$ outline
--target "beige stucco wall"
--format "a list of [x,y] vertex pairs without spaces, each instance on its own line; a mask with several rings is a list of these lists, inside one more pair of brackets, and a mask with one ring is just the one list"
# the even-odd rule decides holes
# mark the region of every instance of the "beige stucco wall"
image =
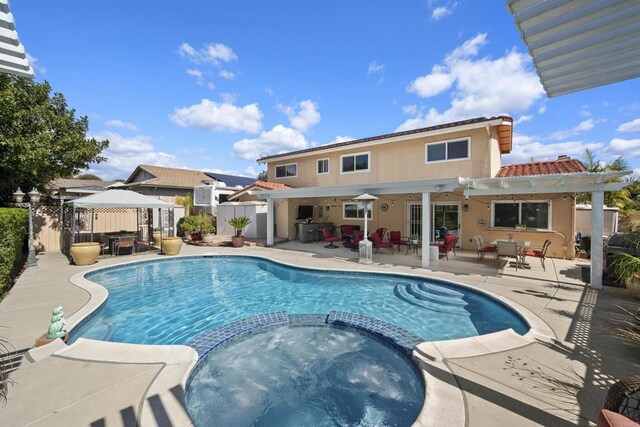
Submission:
[[138,186],[130,189],[136,192],[145,195],[152,196],[167,202],[175,203],[176,197],[183,197],[190,193],[193,194],[193,189],[167,188],[150,187],[142,186]]
[[[499,155],[496,163],[494,148],[497,148],[497,140],[490,138],[485,128],[461,132],[453,132],[442,135],[368,146],[327,153],[320,152],[306,157],[299,157],[295,160],[287,160],[275,161],[268,164],[268,178],[270,182],[282,183],[294,187],[330,186],[371,182],[387,182],[454,177],[458,176],[478,178],[494,176],[499,166]],[[461,160],[425,163],[425,143],[461,139],[459,138],[471,137],[471,159]],[[369,172],[340,173],[340,155],[370,152],[370,168]],[[275,178],[275,166],[297,162],[298,172],[297,177]],[[317,159],[329,158],[329,174],[317,174]]]
[[[486,242],[502,238],[507,238],[509,234],[513,234],[516,240],[526,240],[531,242],[531,246],[541,246],[547,238],[552,241],[547,256],[561,258],[570,258],[574,257],[573,242],[575,232],[574,199],[570,196],[565,199],[563,194],[544,194],[516,197],[517,199],[532,200],[551,200],[552,218],[551,231],[543,230],[539,231],[535,230],[518,231],[514,229],[491,228],[491,212],[490,208],[492,200],[504,200],[504,197],[475,197],[465,200],[462,194],[450,193],[431,193],[431,203],[460,204],[460,243],[463,250],[476,250],[472,238],[476,235],[481,235]],[[332,222],[336,228],[343,224],[364,225],[363,219],[343,219],[343,203],[352,201],[350,197],[324,198],[289,199],[286,210],[288,215],[284,215],[285,209],[276,212],[277,236],[294,240],[298,205],[314,205],[314,222]],[[389,231],[401,231],[403,236],[407,236],[408,203],[421,202],[421,194],[409,194],[407,195],[386,195],[373,202],[373,217],[368,224],[370,231],[383,226]],[[384,202],[388,207],[388,211],[381,211],[380,206]],[[319,216],[319,206],[324,206],[324,216]],[[282,205],[287,201],[280,200],[275,203]],[[468,205],[468,211],[464,212],[464,204]],[[281,230],[289,230],[286,237]],[[484,220],[484,225],[479,224],[479,220]]]

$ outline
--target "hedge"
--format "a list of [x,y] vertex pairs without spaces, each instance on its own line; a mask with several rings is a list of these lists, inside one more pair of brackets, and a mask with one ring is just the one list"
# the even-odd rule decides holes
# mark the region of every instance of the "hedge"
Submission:
[[28,226],[28,210],[19,208],[0,208],[0,295],[10,288],[13,279],[18,269],[23,252],[23,248]]

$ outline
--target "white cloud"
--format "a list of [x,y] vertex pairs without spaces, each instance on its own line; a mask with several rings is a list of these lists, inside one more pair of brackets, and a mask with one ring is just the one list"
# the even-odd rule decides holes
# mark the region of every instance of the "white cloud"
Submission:
[[380,64],[376,61],[374,60],[369,64],[367,74],[372,74],[384,71],[385,64]]
[[215,84],[211,82],[209,82],[208,84],[207,82],[207,87],[211,90],[215,90],[216,88]]
[[244,172],[240,172],[235,170],[230,169],[214,168],[203,168],[197,169],[203,171],[212,173],[229,175],[238,176],[250,177],[254,178],[258,173],[251,174],[247,171],[253,170],[253,167],[248,167]]
[[445,6],[439,6],[441,7],[437,7],[432,11],[431,18],[436,21],[441,19],[442,18],[451,14],[452,10]]
[[321,144],[324,145],[328,145],[345,142],[351,141],[355,139],[355,138],[349,136],[337,135],[333,140],[325,144]]
[[586,131],[593,129],[598,121],[591,118],[583,121],[573,128],[569,130],[563,130],[554,132],[550,137],[552,139],[559,140],[566,139],[570,137],[578,135]]
[[186,72],[187,74],[196,78],[196,83],[200,85],[204,84],[203,83],[203,74],[200,70],[196,69],[187,69]]
[[219,76],[223,78],[228,80],[232,80],[235,78],[235,74],[233,72],[226,70],[222,70],[219,72]]
[[252,177],[256,177],[257,176],[259,172],[258,172],[251,166],[250,166],[246,168],[244,172],[244,175]]
[[450,88],[456,78],[448,72],[442,72],[446,69],[437,65],[432,68],[431,74],[416,78],[408,87],[408,91],[416,94],[421,97],[429,97],[434,96]]
[[536,161],[554,160],[560,155],[567,155],[571,157],[581,159],[586,149],[601,151],[604,147],[604,144],[595,142],[573,141],[545,144],[542,142],[542,138],[520,134],[514,132],[513,139],[513,148],[511,153],[503,156],[501,161],[504,164],[529,162],[532,158]]
[[310,100],[303,100],[297,105],[292,105],[286,106],[282,105],[278,105],[278,109],[279,109],[286,114],[290,121],[291,126],[296,130],[303,133],[320,121],[321,117],[320,113],[318,112],[316,103]]
[[177,52],[183,57],[194,63],[209,63],[217,65],[223,62],[225,63],[237,60],[238,58],[231,48],[221,43],[211,43],[198,50],[186,42],[181,44]]
[[219,94],[222,100],[226,103],[234,104],[235,103],[237,99],[237,95],[236,93],[224,92]]
[[415,116],[407,120],[396,129],[401,131],[480,116],[488,116],[502,114],[512,114],[528,110],[538,100],[542,98],[544,92],[537,76],[532,68],[529,55],[513,50],[506,52],[504,56],[495,59],[488,57],[476,58],[480,49],[487,41],[486,34],[482,33],[465,42],[446,56],[442,64],[433,66],[430,74],[416,78],[407,88],[408,92],[413,92],[422,97],[431,97],[451,89],[452,101],[449,109],[442,111],[432,108],[426,111],[419,109]]
[[272,97],[274,96],[274,92],[272,88],[268,87],[265,87],[264,91],[267,95]]
[[515,125],[529,121],[531,121],[533,117],[533,115],[523,115],[518,118],[518,119],[514,121],[514,125]]
[[268,131],[263,131],[257,138],[241,140],[233,144],[233,156],[249,160],[255,160],[266,155],[274,154],[307,148],[308,144],[305,138],[301,133],[294,129],[279,124]]
[[640,156],[640,138],[636,139],[630,139],[630,140],[618,138],[615,138],[610,141],[607,152],[615,157],[622,156],[625,158],[629,158],[636,157]]
[[402,109],[404,114],[413,115],[417,114],[419,110],[417,105],[414,104],[410,105],[402,106]]
[[138,129],[134,124],[117,119],[112,119],[105,122],[106,126],[126,129],[134,132],[138,130]]
[[40,64],[38,58],[37,58],[33,56],[26,52],[26,56],[27,60],[37,75],[46,75],[47,71],[45,67]]
[[145,164],[174,167],[181,167],[176,157],[173,155],[162,152],[154,151],[150,136],[140,135],[132,137],[126,137],[114,132],[104,131],[89,136],[99,139],[108,139],[110,143],[108,148],[101,153],[107,157],[107,161],[99,164],[92,164],[88,172],[93,173],[105,179],[126,179],[139,164]]
[[251,133],[255,133],[259,132],[262,126],[262,113],[257,104],[253,103],[240,107],[227,102],[217,103],[208,99],[203,99],[200,103],[188,107],[176,108],[170,117],[173,122],[182,127],[192,127],[205,130],[236,132],[242,131]]
[[617,129],[617,132],[629,133],[633,133],[640,132],[640,118],[624,123],[620,125]]

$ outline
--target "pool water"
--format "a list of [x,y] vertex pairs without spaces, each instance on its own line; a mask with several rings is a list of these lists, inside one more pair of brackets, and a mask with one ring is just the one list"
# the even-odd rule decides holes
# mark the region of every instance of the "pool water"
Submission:
[[99,312],[86,323],[71,332],[71,341],[81,337],[110,341],[147,344],[185,344],[202,333],[234,320],[266,312],[287,311],[292,314],[309,313],[328,313],[333,310],[351,312],[374,317],[409,331],[426,340],[441,340],[475,336],[512,328],[519,334],[525,334],[529,328],[526,322],[510,308],[478,292],[432,280],[382,274],[332,272],[288,267],[260,258],[233,256],[204,256],[200,257],[185,257],[137,263],[103,269],[87,274],[86,278],[107,288],[110,296]]
[[424,402],[424,382],[413,364],[407,357],[385,343],[355,330],[324,326],[283,326],[275,329],[260,332],[248,338],[212,352],[199,364],[187,387],[186,400],[188,411],[197,426],[271,426],[275,427],[302,426],[410,426],[418,416]]

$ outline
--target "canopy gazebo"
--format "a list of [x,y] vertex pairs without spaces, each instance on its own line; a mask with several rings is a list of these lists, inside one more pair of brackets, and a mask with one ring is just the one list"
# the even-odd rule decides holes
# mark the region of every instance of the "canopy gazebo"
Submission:
[[[160,221],[160,232],[164,233],[164,225],[162,212],[165,208],[173,212],[174,204],[162,200],[137,193],[129,190],[113,189],[109,190],[66,202],[66,204],[72,206],[70,244],[75,243],[76,233],[76,209],[84,209],[91,210],[91,240],[93,240],[94,228],[94,215],[95,209],[115,208],[128,209],[158,209]],[[140,232],[140,224],[138,220],[137,228]],[[147,240],[150,240],[148,235]]]

